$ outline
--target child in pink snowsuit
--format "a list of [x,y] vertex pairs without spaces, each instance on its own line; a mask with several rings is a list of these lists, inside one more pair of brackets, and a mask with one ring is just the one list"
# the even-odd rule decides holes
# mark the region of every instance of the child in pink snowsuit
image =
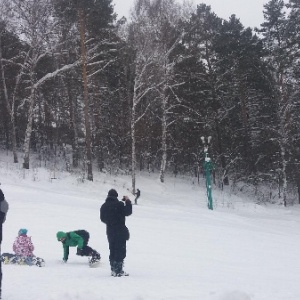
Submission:
[[24,257],[30,257],[34,256],[33,252],[34,248],[34,246],[31,240],[31,237],[28,237],[27,234],[27,229],[20,229],[18,233],[18,238],[17,236],[13,244],[13,249],[16,255]]

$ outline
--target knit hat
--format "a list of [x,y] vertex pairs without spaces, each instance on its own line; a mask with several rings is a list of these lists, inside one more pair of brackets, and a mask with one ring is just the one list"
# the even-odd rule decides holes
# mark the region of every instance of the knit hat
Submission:
[[23,228],[19,230],[18,234],[19,236],[22,235],[27,235],[28,230],[24,228]]
[[68,235],[64,232],[61,231],[57,232],[56,236],[58,241],[59,241],[63,238],[66,238],[67,236]]
[[110,189],[108,193],[108,196],[114,197],[118,197],[118,194],[116,190],[114,189]]

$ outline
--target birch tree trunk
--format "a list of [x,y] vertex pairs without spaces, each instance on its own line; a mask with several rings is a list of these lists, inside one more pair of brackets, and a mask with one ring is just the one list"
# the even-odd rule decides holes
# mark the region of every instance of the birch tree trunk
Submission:
[[163,62],[160,64],[162,67],[161,99],[162,117],[161,124],[162,128],[161,145],[162,156],[161,157],[160,171],[159,178],[162,183],[165,181],[165,175],[167,163],[168,137],[168,128],[172,123],[176,122],[176,119],[170,120],[168,119],[168,115],[176,105],[181,105],[181,101],[175,96],[177,104],[170,103],[172,99],[167,92],[174,94],[173,89],[173,85],[175,86],[177,84],[174,78],[174,62],[170,60],[170,55],[179,41],[181,39],[177,37],[174,43],[168,48],[164,40],[162,44],[161,57],[163,58]]
[[136,186],[136,139],[135,132],[136,106],[136,97],[134,92],[133,105],[132,105],[131,124],[131,131],[132,149],[132,164],[131,168],[132,186],[132,193],[135,194]]
[[[7,111],[9,115],[10,119],[11,136],[12,148],[13,153],[14,163],[18,163],[17,147],[16,136],[15,121],[14,102],[13,100],[11,104],[10,102],[6,83],[5,74],[4,68],[2,60],[2,50],[1,35],[0,38],[0,66],[2,78],[2,82],[4,95]],[[13,99],[14,101],[14,96],[13,95]]]
[[133,97],[132,101],[131,116],[131,137],[132,145],[131,149],[132,153],[132,160],[131,164],[132,168],[131,172],[132,178],[132,193],[135,194],[136,184],[136,132],[135,134],[136,129],[136,125],[145,115],[150,105],[150,102],[142,113],[142,114],[137,117],[137,107],[148,93],[154,88],[151,84],[147,85],[144,83],[146,82],[145,77],[147,74],[148,68],[152,65],[153,61],[153,57],[149,57],[146,61],[141,60],[142,54],[140,54],[136,60],[136,72],[134,82]]
[[287,204],[287,175],[286,170],[287,166],[286,153],[286,148],[282,139],[281,138],[279,143],[280,145],[281,154],[282,166],[281,170],[282,174],[282,203],[286,208]]
[[83,9],[79,9],[80,36],[81,48],[82,71],[83,82],[84,94],[84,101],[85,107],[84,105],[85,124],[86,136],[85,140],[86,144],[87,168],[87,178],[89,181],[93,181],[92,162],[91,139],[91,132],[89,114],[89,104],[88,93],[87,70],[86,56],[85,37],[85,17]]
[[160,172],[159,179],[160,177],[160,182],[164,183],[165,178],[165,174],[167,159],[167,108],[166,110],[167,103],[167,99],[164,95],[164,97],[162,100],[162,107],[163,111],[162,116],[162,138],[161,142],[162,148],[162,156],[161,161]]
[[287,204],[287,162],[288,164],[287,155],[288,132],[290,120],[290,112],[289,114],[290,107],[286,91],[284,78],[285,76],[281,73],[279,76],[279,88],[280,94],[279,113],[280,129],[279,131],[280,135],[279,139],[279,143],[281,154],[281,162],[282,166],[281,170],[282,174],[282,203],[286,208]]
[[72,164],[74,168],[77,168],[78,167],[79,159],[79,151],[78,138],[78,134],[75,119],[75,113],[74,102],[73,102],[69,84],[67,82],[67,90],[69,103],[70,121],[69,120],[72,133],[72,141],[73,159]]
[[31,75],[31,91],[29,101],[30,103],[28,113],[28,117],[27,126],[25,134],[24,145],[24,155],[23,168],[25,169],[29,169],[30,161],[29,155],[30,153],[30,142],[32,131],[32,127],[34,111],[35,103],[35,90],[33,84],[34,86],[34,77],[33,72],[32,70],[30,77]]

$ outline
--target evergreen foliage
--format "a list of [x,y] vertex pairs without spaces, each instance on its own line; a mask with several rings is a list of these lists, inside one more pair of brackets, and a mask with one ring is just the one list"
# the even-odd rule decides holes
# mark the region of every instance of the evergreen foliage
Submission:
[[199,4],[187,19],[185,7],[174,0],[137,0],[130,20],[116,18],[111,0],[50,0],[40,1],[2,0],[0,20],[0,144],[3,149],[13,150],[13,162],[18,163],[18,152],[24,152],[23,168],[29,168],[30,152],[36,153],[46,165],[58,159],[65,160],[67,171],[82,170],[87,178],[92,180],[92,164],[97,165],[98,171],[129,172],[133,175],[132,190],[135,191],[135,170],[160,171],[160,181],[164,181],[164,172],[172,172],[176,175],[187,173],[200,178],[203,168],[203,147],[200,136],[213,136],[209,151],[214,163],[214,183],[221,187],[228,184],[235,185],[240,181],[251,183],[257,189],[262,182],[278,189],[284,205],[289,203],[289,191],[296,189],[300,192],[300,107],[299,103],[300,57],[300,1],[270,0],[264,7],[264,22],[257,29],[245,28],[237,16],[233,15],[227,20],[220,19],[207,4]]

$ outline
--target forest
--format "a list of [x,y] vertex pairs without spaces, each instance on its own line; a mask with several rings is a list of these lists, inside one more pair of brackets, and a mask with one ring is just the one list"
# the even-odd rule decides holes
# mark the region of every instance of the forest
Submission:
[[[82,170],[85,180],[93,181],[93,172],[128,173],[132,178],[132,193],[136,190],[137,171],[156,172],[162,184],[167,173],[176,176],[184,174],[200,178],[203,174],[204,153],[206,145],[213,165],[212,173],[214,185],[221,189],[227,185],[235,186],[240,182],[251,185],[259,192],[260,186],[269,187],[269,193],[264,200],[272,202],[274,190],[283,206],[294,203],[294,194],[300,204],[300,141],[299,137],[300,117],[300,0],[270,0],[264,7],[264,22],[257,28],[245,27],[234,14],[227,21],[217,16],[211,7],[203,3],[195,6],[170,0],[137,0],[128,19],[115,15],[112,0],[0,0],[0,149],[11,152],[11,163],[20,163],[25,170],[37,167],[31,160],[32,155],[39,157],[42,166],[56,159],[63,163],[66,171]],[[202,143],[209,140],[209,146]]]

